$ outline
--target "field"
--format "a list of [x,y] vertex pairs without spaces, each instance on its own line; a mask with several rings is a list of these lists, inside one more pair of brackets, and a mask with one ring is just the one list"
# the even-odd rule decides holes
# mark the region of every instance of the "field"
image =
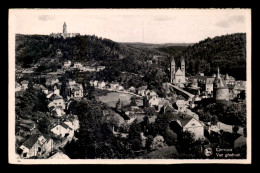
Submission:
[[112,93],[108,93],[106,96],[102,96],[98,97],[98,99],[109,106],[114,107],[115,107],[116,103],[118,100],[119,98],[122,103],[123,101],[123,105],[127,105],[130,104],[130,99],[132,95],[123,93],[111,92]]

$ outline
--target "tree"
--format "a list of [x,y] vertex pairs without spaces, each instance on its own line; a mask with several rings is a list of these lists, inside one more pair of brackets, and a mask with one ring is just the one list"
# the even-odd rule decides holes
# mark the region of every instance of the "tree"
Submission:
[[145,107],[144,110],[146,115],[148,115],[150,117],[154,115],[156,111],[154,107]]
[[165,139],[166,144],[170,146],[174,145],[176,143],[177,139],[177,134],[175,133],[168,127],[166,130]]
[[243,129],[243,133],[246,138],[247,135],[247,128],[245,126]]
[[153,140],[153,136],[152,135],[148,135],[147,138],[146,144],[145,148],[149,150],[151,149],[151,147]]
[[188,153],[192,153],[192,148],[194,145],[195,140],[194,139],[194,135],[190,133],[187,131],[183,131],[179,136],[178,134],[178,139],[177,144],[179,149],[177,149],[181,151],[179,152]]
[[116,103],[115,107],[117,110],[121,109],[121,102],[119,98],[118,101]]
[[238,125],[234,125],[232,129],[233,131],[233,133],[237,134],[237,133],[239,129]]
[[212,125],[216,125],[218,121],[218,117],[215,115],[213,115],[210,119]]
[[139,123],[137,123],[137,120],[134,120],[132,124],[130,125],[128,137],[129,143],[132,147],[132,149],[136,151],[140,149],[141,149],[141,142],[142,142],[140,134],[141,132],[141,127]]
[[162,148],[166,146],[164,142],[164,138],[162,136],[158,135],[153,139],[151,146],[150,145],[151,149],[158,149]]
[[131,100],[130,105],[132,106],[136,106],[137,104],[136,103],[136,99],[137,101],[138,97],[134,95],[135,96],[133,96],[129,99]]

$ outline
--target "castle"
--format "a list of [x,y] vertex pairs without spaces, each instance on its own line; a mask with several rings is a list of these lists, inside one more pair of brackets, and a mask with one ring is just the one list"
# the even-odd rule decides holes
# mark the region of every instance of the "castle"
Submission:
[[[200,76],[195,76],[191,78],[196,79],[198,79],[195,81],[200,82],[203,80],[201,78],[203,77],[204,81],[205,87],[202,87],[201,85],[200,91],[201,89],[204,90],[205,88],[206,93],[212,94],[211,93],[213,90],[213,98],[216,100],[229,100],[230,98],[229,89],[227,85],[230,84],[234,83],[234,79],[231,80],[227,73],[223,81],[223,79],[222,79],[218,67],[217,75],[213,77]],[[176,72],[176,64],[174,58],[172,59],[171,64],[170,72],[171,76],[170,83],[171,83],[179,87],[184,88],[187,83],[188,83],[185,77],[185,61],[183,57],[181,59],[181,68],[180,66]]]
[[61,33],[53,33],[49,35],[55,38],[59,38],[63,37],[65,39],[69,37],[74,37],[81,34],[77,33],[67,33],[67,26],[65,22],[64,21],[63,28],[63,32]]
[[227,86],[226,82],[223,81],[220,75],[219,68],[218,69],[217,74],[213,83],[213,98],[216,100],[229,100],[229,88]]
[[170,81],[171,83],[179,86],[183,86],[184,85],[182,84],[186,82],[185,75],[185,61],[183,57],[181,60],[181,68],[177,68],[179,69],[176,71],[176,66],[174,58],[173,58],[171,62],[171,81]]

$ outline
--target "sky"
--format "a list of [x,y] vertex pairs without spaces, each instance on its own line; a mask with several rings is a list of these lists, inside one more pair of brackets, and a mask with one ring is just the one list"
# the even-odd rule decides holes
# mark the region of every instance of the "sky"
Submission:
[[110,39],[117,42],[132,42],[155,43],[196,43],[209,37],[211,38],[222,35],[241,32],[246,33],[250,28],[249,24],[250,18],[250,10],[233,9],[217,9],[213,10],[209,9],[204,10],[194,9],[83,9],[70,10],[58,9],[55,10],[51,9],[25,9],[23,10],[15,10],[15,21],[14,23],[15,33],[24,34],[42,34],[47,35],[53,33],[61,33],[62,31],[63,23],[66,22],[68,33],[79,33],[82,35],[95,35],[99,37]]

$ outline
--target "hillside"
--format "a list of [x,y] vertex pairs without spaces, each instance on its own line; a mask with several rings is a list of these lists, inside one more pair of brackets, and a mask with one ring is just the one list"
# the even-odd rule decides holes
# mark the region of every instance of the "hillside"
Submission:
[[79,36],[72,38],[62,39],[64,38],[55,38],[45,35],[22,35],[16,34],[16,56],[17,64],[25,67],[29,66],[34,63],[38,62],[41,58],[55,58],[57,50],[61,50],[62,54],[61,60],[65,60],[68,59],[74,61],[72,62],[78,61],[83,63],[87,63],[91,61],[97,61],[101,63],[105,63],[104,59],[105,60],[110,57],[115,57],[121,59],[128,57],[138,57],[138,59],[147,60],[152,58],[152,54],[159,55],[163,53],[154,50],[150,50],[133,47],[127,45],[114,42],[108,39],[100,38],[96,36],[89,36],[87,35],[83,36]]
[[186,63],[186,70],[190,75],[194,75],[199,72],[203,72],[207,75],[211,75],[217,71],[217,67],[220,66],[220,72],[223,74],[227,73],[232,76],[239,80],[246,80],[246,33],[237,33],[235,34],[220,36],[212,38],[208,38],[184,49],[180,51],[176,51],[176,47],[166,47],[160,48],[160,50],[176,58],[178,63],[182,55],[185,59]]
[[90,78],[108,81],[114,81],[126,83],[138,87],[149,83],[153,83],[152,85],[159,86],[161,82],[168,81],[166,64],[164,60],[165,53],[152,49],[140,48],[112,41],[108,39],[100,38],[96,36],[91,36],[87,35],[64,39],[62,38],[55,38],[45,35],[20,35],[16,34],[16,65],[26,68],[35,65],[36,63],[40,66],[35,70],[38,72],[55,71],[61,67],[65,60],[70,60],[73,62],[80,62],[86,65],[102,65],[107,67],[102,71],[96,74],[91,75]]

